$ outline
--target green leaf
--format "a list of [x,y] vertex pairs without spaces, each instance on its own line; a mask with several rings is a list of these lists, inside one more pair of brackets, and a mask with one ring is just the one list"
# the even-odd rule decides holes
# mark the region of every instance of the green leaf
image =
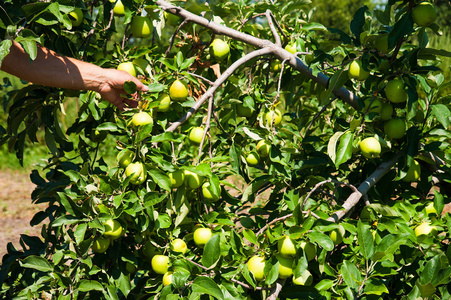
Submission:
[[340,137],[345,133],[340,131],[339,131],[335,133],[334,134],[331,138],[330,138],[328,143],[327,152],[331,160],[335,163],[336,159],[336,146]]
[[83,223],[78,225],[74,233],[75,239],[75,240],[78,246],[84,239],[87,228],[87,223]]
[[344,163],[349,160],[352,156],[353,143],[354,135],[351,131],[347,131],[340,137],[340,141],[337,151],[336,149],[335,162],[336,169],[337,168],[343,163]]
[[374,251],[374,247],[373,238],[372,234],[369,229],[369,226],[365,225],[359,219],[357,226],[357,235],[358,241],[360,248],[360,252],[365,259],[367,260],[373,255]]
[[242,201],[246,203],[248,200],[252,200],[255,198],[256,192],[261,189],[260,188],[266,184],[271,177],[272,176],[267,175],[263,175],[254,179],[249,186],[247,186],[243,193]]
[[359,271],[355,264],[347,260],[345,260],[341,268],[341,275],[342,275],[345,282],[348,286],[354,289],[356,289],[361,285],[362,281],[362,276]]
[[97,130],[101,131],[105,131],[116,132],[120,131],[119,126],[118,128],[117,124],[110,122],[105,122],[96,127]]
[[439,215],[441,214],[444,208],[444,196],[440,193],[438,191],[434,190],[434,207]]
[[248,229],[244,229],[243,234],[244,238],[250,242],[254,244],[257,244],[257,238],[254,232]]
[[171,191],[172,190],[172,186],[170,178],[163,172],[162,171],[157,169],[154,169],[149,172],[149,173],[155,183],[162,188],[167,191]]
[[360,43],[360,34],[361,34],[363,30],[363,26],[365,25],[365,13],[368,9],[369,8],[365,5],[357,10],[357,11],[354,15],[354,17],[350,25],[351,31],[354,35],[356,39],[357,42],[358,40],[358,46]]
[[20,262],[21,266],[27,268],[31,268],[40,271],[45,272],[49,272],[53,271],[53,267],[45,258],[38,256],[33,255],[25,258],[21,261]]
[[136,83],[135,83],[131,81],[126,81],[123,86],[124,91],[128,94],[134,94],[137,90],[137,88]]
[[331,238],[327,235],[321,232],[317,231],[313,231],[307,234],[311,242],[318,244],[319,246],[328,251],[332,251],[334,248],[334,244]]
[[[4,58],[9,54],[10,48],[12,44],[12,41],[10,40],[3,40],[0,44],[0,67]],[[1,6],[0,8],[1,10]]]
[[220,243],[220,236],[221,235],[217,234],[211,237],[205,245],[202,257],[202,263],[205,267],[209,268],[215,264],[219,259],[221,254]]
[[89,280],[83,279],[82,281],[81,279],[79,286],[78,285],[78,290],[83,292],[87,292],[95,290],[98,291],[103,291],[103,286],[97,281],[93,280]]
[[449,129],[450,123],[450,119],[451,113],[447,106],[446,106],[443,104],[434,104],[436,105],[432,105],[431,109],[433,114],[441,124],[442,124],[445,129]]
[[167,86],[159,83],[153,83],[148,85],[149,90],[147,91],[150,93],[157,93],[165,90]]
[[389,291],[381,279],[376,278],[372,277],[367,280],[365,284],[365,288],[364,290],[366,294],[373,295],[379,295],[379,296],[385,293],[389,293]]
[[419,283],[422,285],[426,285],[427,283],[431,283],[437,275],[441,269],[441,260],[440,260],[443,255],[444,254],[438,254],[428,261],[424,267],[424,268],[420,276]]
[[192,291],[197,293],[210,295],[216,298],[217,299],[223,299],[224,297],[222,292],[218,285],[214,282],[211,278],[203,276],[198,276],[194,281],[192,285]]

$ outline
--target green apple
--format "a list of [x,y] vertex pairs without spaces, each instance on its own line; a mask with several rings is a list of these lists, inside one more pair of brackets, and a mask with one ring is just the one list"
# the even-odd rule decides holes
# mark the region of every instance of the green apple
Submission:
[[196,189],[200,187],[203,183],[204,179],[204,177],[199,175],[196,173],[186,170],[184,172],[185,177],[184,182],[187,187],[191,189]]
[[184,171],[179,169],[180,170],[177,170],[168,174],[169,177],[171,181],[171,184],[172,188],[177,188],[181,186],[184,182],[185,178],[185,173]]
[[126,270],[130,273],[132,274],[136,272],[136,268],[137,269],[135,265],[129,262],[126,262]]
[[277,276],[281,279],[285,279],[292,276],[293,274],[292,266],[293,264],[294,259],[292,258],[288,258],[284,257],[281,255],[276,255],[276,259],[278,260],[279,264],[279,276]]
[[77,27],[81,25],[83,21],[84,17],[83,16],[83,12],[80,8],[76,7],[73,11],[69,13],[69,18],[71,22],[73,27]]
[[210,46],[210,54],[218,61],[222,61],[227,58],[230,52],[230,48],[227,42],[224,41],[218,38],[214,39]]
[[172,100],[177,101],[183,101],[188,97],[189,93],[188,87],[187,84],[177,79],[171,85],[169,89],[169,95]]
[[335,229],[331,231],[329,235],[332,240],[334,244],[334,245],[338,245],[338,244],[342,243],[343,239],[341,232],[337,229]]
[[212,232],[211,229],[207,228],[199,228],[195,230],[193,235],[193,239],[195,243],[198,247],[204,247],[205,245],[212,236]]
[[260,161],[260,157],[257,152],[253,151],[254,152],[250,152],[246,157],[246,161],[250,166],[254,166],[258,165],[259,161]]
[[168,26],[173,26],[177,25],[181,23],[181,19],[180,17],[173,14],[169,13],[165,11],[163,14],[166,21],[166,24],[170,25]]
[[402,181],[408,182],[417,181],[421,175],[421,167],[419,163],[415,160],[414,160],[412,165],[409,168],[405,177],[401,178],[404,180]]
[[273,123],[275,127],[276,126],[280,124],[282,120],[282,113],[277,109],[273,109],[266,113],[264,116],[265,125],[270,125],[270,127]]
[[211,190],[210,184],[207,180],[202,186],[202,194],[204,199],[211,202],[215,202],[219,200],[219,197],[213,194],[213,193]]
[[163,275],[164,274],[168,271],[169,267],[169,257],[165,255],[157,254],[158,255],[154,255],[151,261],[152,270],[156,273],[159,274]]
[[296,254],[296,248],[293,242],[289,236],[284,236],[284,237],[278,240],[278,250],[281,255],[285,257],[294,257]]
[[271,61],[270,68],[271,72],[277,72],[281,71],[281,64],[280,60],[276,59]]
[[429,222],[424,222],[422,223],[416,227],[414,231],[416,236],[425,235],[435,236],[437,233],[437,229],[435,226],[431,226]]
[[110,244],[110,239],[106,238],[97,238],[94,242],[91,248],[93,252],[98,253],[104,253],[108,248]]
[[244,106],[242,103],[240,103],[236,105],[236,112],[239,117],[244,117],[248,118],[251,117],[254,111],[252,108]]
[[132,62],[123,62],[118,65],[117,70],[120,70],[128,72],[131,75],[135,77],[136,77],[136,70]]
[[294,54],[295,54],[297,50],[296,48],[296,44],[294,43],[292,44],[288,44],[285,46],[285,50],[286,50],[291,53]]
[[140,162],[135,162],[137,163],[131,163],[126,167],[125,172],[126,176],[129,177],[131,176],[130,181],[133,185],[139,185],[145,182],[145,181],[147,177],[147,172],[146,168],[144,164]]
[[132,124],[137,127],[146,125],[151,124],[152,126],[153,122],[153,119],[151,115],[149,113],[142,111],[143,112],[139,112],[133,115],[132,120]]
[[405,120],[397,118],[389,120],[385,123],[384,127],[384,131],[388,138],[391,139],[399,139],[405,136],[406,130],[406,124]]
[[169,110],[171,102],[171,100],[170,96],[166,93],[161,93],[163,94],[160,94],[157,100],[158,101],[159,101],[158,111],[165,112]]
[[[381,100],[377,99],[374,99],[372,103],[370,109],[369,107],[371,102],[371,99],[366,99],[364,102],[365,106],[364,107],[363,112],[367,112],[367,110],[368,110],[368,114],[371,113],[375,113],[380,114],[382,110],[382,104]],[[369,111],[368,109],[369,108]]]
[[389,103],[383,103],[381,108],[380,115],[379,119],[383,121],[386,121],[391,119],[392,115],[394,110],[392,105]]
[[348,72],[350,78],[356,79],[360,81],[364,81],[365,80],[369,77],[370,73],[363,68],[362,63],[360,60],[354,60],[350,65]]
[[377,50],[381,52],[386,53],[390,52],[391,49],[389,49],[388,44],[388,34],[386,34],[379,36],[375,41],[375,46]]
[[123,149],[117,156],[117,161],[119,166],[123,168],[126,168],[133,160],[134,156],[135,156],[133,152],[127,149]]
[[316,250],[317,252],[316,246],[312,243],[304,241],[301,241],[300,243],[300,247],[302,248],[304,253],[305,253],[308,260],[309,261],[313,260],[316,256]]
[[104,236],[112,240],[114,240],[122,236],[123,228],[122,226],[117,220],[109,219],[103,223],[105,229]]
[[187,250],[187,246],[184,240],[177,238],[178,239],[174,239],[170,244],[170,249],[174,252],[184,254]]
[[307,270],[305,270],[301,276],[296,278],[293,278],[293,283],[297,285],[307,286],[311,286],[313,282],[313,277],[311,273]]
[[271,146],[266,140],[260,140],[257,144],[256,148],[258,153],[260,156],[261,157],[266,157],[268,156],[270,152]]
[[166,272],[163,276],[162,282],[164,286],[168,286],[168,285],[172,284],[173,280],[173,273],[171,272]]
[[116,0],[118,1],[112,0],[109,1],[112,3],[114,3],[115,2],[113,10],[113,14],[116,16],[123,16],[125,13],[125,8],[121,0]]
[[365,157],[370,158],[374,158],[378,156],[381,152],[381,146],[379,142],[376,138],[372,137],[368,137],[363,140],[359,143],[359,147],[361,152]]
[[427,215],[433,214],[437,214],[437,211],[434,206],[434,202],[430,202],[425,208],[425,211]]
[[189,136],[189,140],[192,142],[197,143],[195,144],[200,144],[202,140],[204,133],[204,129],[201,127],[195,127],[191,129]]
[[428,2],[423,2],[413,8],[412,13],[412,17],[414,22],[420,26],[422,27],[426,27],[434,23],[437,17],[437,14],[435,6],[432,3]]
[[265,258],[257,255],[255,255],[251,257],[247,263],[248,270],[251,272],[256,280],[259,281],[263,280],[265,277],[264,269],[265,267]]
[[98,128],[94,128],[91,130],[91,134],[90,137],[93,142],[101,142],[107,137],[108,133],[107,131],[103,131],[96,129]]
[[404,88],[404,84],[402,80],[400,79],[395,79],[388,82],[385,88],[385,93],[388,100],[394,103],[401,103],[406,101],[408,97],[408,95]]
[[153,32],[153,28],[152,21],[149,17],[145,16],[135,16],[132,20],[131,24],[131,28],[132,34],[135,38],[146,38],[151,36]]

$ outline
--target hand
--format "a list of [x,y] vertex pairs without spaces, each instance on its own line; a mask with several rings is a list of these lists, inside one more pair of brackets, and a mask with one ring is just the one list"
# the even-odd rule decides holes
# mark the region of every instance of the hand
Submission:
[[124,110],[125,107],[137,107],[138,103],[139,102],[120,96],[126,94],[125,90],[123,88],[124,83],[127,81],[131,81],[135,83],[138,91],[145,92],[149,90],[143,83],[133,76],[128,73],[124,71],[120,71],[115,69],[102,69],[103,71],[102,78],[104,79],[96,91],[102,96],[102,98],[118,107],[120,110]]

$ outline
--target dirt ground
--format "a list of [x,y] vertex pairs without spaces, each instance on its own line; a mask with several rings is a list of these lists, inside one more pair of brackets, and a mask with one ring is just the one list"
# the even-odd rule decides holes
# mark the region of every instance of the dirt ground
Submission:
[[40,226],[31,227],[30,222],[35,213],[45,208],[45,204],[36,205],[31,203],[31,194],[36,186],[30,181],[29,174],[25,172],[20,172],[4,171],[0,170],[0,265],[1,259],[6,252],[6,247],[9,242],[12,242],[16,249],[21,249],[19,241],[21,234],[40,236]]

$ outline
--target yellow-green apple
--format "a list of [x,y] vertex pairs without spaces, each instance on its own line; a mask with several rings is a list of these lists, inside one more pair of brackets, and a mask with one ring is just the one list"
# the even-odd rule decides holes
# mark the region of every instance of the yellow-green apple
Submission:
[[263,280],[265,277],[264,269],[265,267],[265,258],[261,256],[255,255],[251,257],[247,263],[248,270],[251,272],[256,280],[259,281]]
[[135,162],[137,163],[131,163],[126,167],[125,172],[126,176],[129,177],[131,176],[130,181],[133,185],[139,185],[145,182],[145,181],[147,177],[147,172],[146,168],[144,164],[140,162]]
[[230,52],[230,48],[227,42],[224,41],[218,38],[214,39],[210,46],[210,54],[218,61],[222,61],[227,58]]
[[165,255],[157,254],[158,255],[154,255],[151,261],[152,270],[156,273],[159,274],[163,275],[164,274],[168,271],[169,267],[169,257]]
[[395,79],[388,82],[385,88],[385,93],[388,100],[394,103],[401,103],[406,101],[408,97],[408,95],[404,88],[405,86],[402,80],[400,79]]
[[421,2],[420,4],[413,8],[412,13],[412,17],[414,22],[420,26],[422,27],[426,27],[434,23],[437,17],[437,14],[435,6],[432,3],[424,1],[426,2]]
[[189,93],[188,87],[186,83],[181,81],[177,79],[171,85],[169,89],[169,95],[172,100],[177,101],[183,101],[188,97]]
[[204,247],[205,245],[212,236],[212,232],[211,229],[207,228],[199,228],[195,230],[193,235],[193,239],[195,243],[198,247]]
[[408,182],[417,181],[421,175],[421,167],[418,161],[414,160],[412,165],[409,168],[407,172],[406,176],[402,177],[403,181]]
[[406,124],[405,120],[399,118],[395,118],[386,122],[384,126],[384,131],[388,138],[391,139],[399,139],[405,136],[406,130]]
[[370,73],[363,68],[362,63],[360,60],[354,60],[350,65],[348,72],[350,78],[357,79],[355,80],[363,81],[367,79],[369,77]]
[[376,138],[372,137],[368,137],[363,140],[359,143],[359,147],[361,152],[365,157],[370,158],[374,158],[378,156],[381,152],[381,146],[379,142]]
[[131,29],[132,35],[136,38],[145,38],[150,37],[153,32],[153,28],[152,21],[149,17],[145,16],[135,16],[132,20],[131,25]]

